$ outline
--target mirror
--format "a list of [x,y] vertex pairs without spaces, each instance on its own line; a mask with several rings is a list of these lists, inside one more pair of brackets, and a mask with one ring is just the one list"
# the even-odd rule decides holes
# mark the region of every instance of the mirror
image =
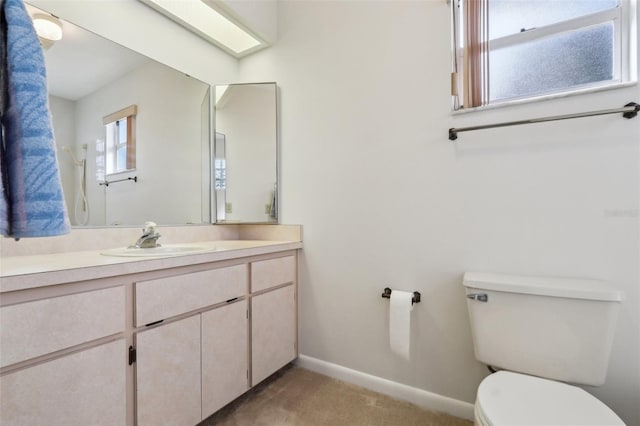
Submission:
[[278,223],[277,144],[277,87],[275,83],[258,83],[256,84],[237,84],[215,87],[215,103],[214,184],[216,223],[235,223],[239,222],[264,223]]
[[[211,121],[210,85],[193,78],[63,20],[63,38],[46,49],[44,54],[50,95],[50,106],[58,151],[58,161],[70,219],[73,226],[138,225],[150,220],[163,225],[174,224],[211,223],[210,157]],[[107,134],[103,120],[109,115],[135,105],[135,165],[123,167],[123,173],[116,169],[107,170],[105,161],[110,149],[105,147]],[[30,15],[44,12],[27,4]]]

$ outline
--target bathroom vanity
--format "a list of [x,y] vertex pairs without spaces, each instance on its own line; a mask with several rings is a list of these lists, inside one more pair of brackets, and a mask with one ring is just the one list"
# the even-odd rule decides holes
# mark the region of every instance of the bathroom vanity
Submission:
[[3,258],[0,309],[0,423],[4,425],[24,424],[105,425],[195,425],[239,396],[297,357],[297,255],[303,243],[287,241],[218,241],[212,250],[197,254],[151,258],[111,257],[92,251]]

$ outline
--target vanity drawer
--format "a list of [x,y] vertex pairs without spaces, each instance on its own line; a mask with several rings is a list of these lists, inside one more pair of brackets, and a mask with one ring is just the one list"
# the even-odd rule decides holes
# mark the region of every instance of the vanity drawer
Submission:
[[125,293],[123,285],[110,288],[1,307],[0,314],[0,366],[5,366],[124,331],[125,305]]
[[235,298],[245,296],[247,289],[247,264],[233,266],[186,274],[135,283],[136,327],[151,323]]
[[252,293],[273,287],[278,285],[295,282],[296,272],[295,256],[287,256],[278,258],[261,261],[253,262],[251,268],[251,289]]

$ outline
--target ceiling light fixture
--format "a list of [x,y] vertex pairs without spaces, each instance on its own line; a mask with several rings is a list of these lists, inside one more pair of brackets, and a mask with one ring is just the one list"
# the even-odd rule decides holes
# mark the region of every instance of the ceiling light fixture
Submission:
[[33,25],[43,47],[46,49],[50,47],[57,41],[61,40],[63,36],[62,25],[59,19],[51,15],[42,13],[37,13],[32,16]]
[[241,57],[267,44],[235,23],[201,0],[184,0],[180,1],[170,0],[140,0],[146,4],[207,40],[215,44],[236,57]]

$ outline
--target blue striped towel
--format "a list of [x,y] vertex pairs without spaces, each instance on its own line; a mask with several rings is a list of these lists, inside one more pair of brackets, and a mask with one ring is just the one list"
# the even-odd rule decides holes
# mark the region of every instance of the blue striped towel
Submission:
[[6,61],[2,63],[6,96],[2,110],[4,149],[0,156],[3,185],[0,202],[0,234],[16,238],[52,236],[70,232],[70,226],[63,195],[56,155],[55,143],[48,104],[48,97],[43,53],[32,23],[22,0],[4,0],[3,9],[4,17],[2,29],[6,37]]

